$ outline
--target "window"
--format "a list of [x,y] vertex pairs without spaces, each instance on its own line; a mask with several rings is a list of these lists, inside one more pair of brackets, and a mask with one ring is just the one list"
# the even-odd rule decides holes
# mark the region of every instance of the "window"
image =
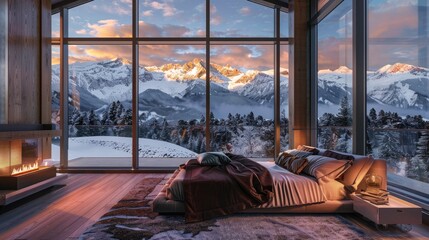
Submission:
[[206,9],[206,0],[160,0],[156,1],[146,0],[141,0],[140,2],[139,21],[140,37],[205,37],[206,33],[205,27]]
[[69,127],[69,166],[74,167],[122,167],[131,166],[132,140],[132,110],[131,106],[132,86],[131,78],[132,68],[130,60],[131,46],[85,45],[70,45],[69,50],[69,101],[68,105],[69,117],[68,123]]
[[210,13],[210,37],[274,37],[274,10],[248,1],[213,0],[211,0]]
[[[53,45],[51,49],[52,53],[52,57],[51,62],[52,66],[51,87],[51,123],[56,125],[56,129],[60,129],[61,118],[60,117],[60,101],[61,97],[60,84],[61,84],[60,77],[60,47],[57,45]],[[60,157],[60,137],[52,137],[51,153],[52,152],[51,158],[55,160],[55,163],[59,163]]]
[[52,35],[51,33],[52,38],[59,38],[60,36],[60,14],[58,13],[53,15],[52,14],[51,21],[51,27]]
[[69,37],[97,37],[101,38],[106,37],[131,37],[132,33],[131,21],[132,11],[132,1],[108,0],[95,0],[76,7],[69,10]]
[[317,92],[318,110],[318,146],[322,148],[333,149],[344,152],[352,152],[352,104],[352,47],[352,0],[345,0],[324,19],[318,25],[318,88]]
[[427,97],[429,93],[429,65],[428,60],[429,38],[428,25],[429,3],[425,1],[402,1],[398,0],[390,1],[384,0],[380,1],[370,0],[368,6],[368,48],[367,57],[368,61],[367,88],[368,131],[367,135],[368,141],[367,151],[377,157],[386,159],[388,164],[388,170],[392,175],[392,182],[412,187],[416,184],[408,178],[429,183],[428,171],[429,167],[429,121],[429,101]]
[[211,48],[211,64],[210,91],[211,113],[210,117],[211,149],[215,151],[220,151],[225,148],[226,144],[231,143],[233,148],[233,152],[251,157],[274,157],[274,87],[273,46],[251,45],[216,45]]
[[[69,33],[60,44],[68,44],[68,70],[69,102],[59,109],[67,109],[69,117],[66,123],[68,134],[63,140],[68,146],[68,167],[131,167],[132,163],[141,167],[175,167],[202,152],[224,150],[227,143],[232,143],[234,153],[257,158],[273,158],[277,143],[284,149],[288,147],[288,96],[288,58],[289,14],[282,11],[280,24],[281,34],[280,39],[274,37],[275,22],[274,13],[281,10],[266,7],[249,1],[203,0],[162,0],[156,1],[140,0],[138,9],[132,9],[132,1],[118,0],[95,0],[70,9],[65,24],[69,26]],[[274,70],[275,46],[281,45],[281,73],[281,107],[274,109],[275,82]],[[139,32],[137,37],[132,34],[133,11],[139,11]],[[132,75],[132,60],[138,58],[139,76]],[[53,84],[60,79],[59,66],[53,65]],[[275,142],[275,124],[279,124],[281,142]],[[133,146],[132,137],[133,128],[138,134],[138,146]],[[137,121],[132,121],[133,106],[138,102]],[[283,111],[280,123],[274,123],[274,114]],[[133,83],[138,85],[138,99],[133,99]],[[210,7],[210,16],[206,15],[207,3]],[[54,62],[61,59],[53,52]],[[207,34],[207,24],[212,30]],[[53,15],[54,23],[59,15]],[[53,36],[57,36],[53,26]],[[138,46],[138,51],[131,50]],[[244,141],[248,136],[252,139]]]
[[280,66],[280,151],[284,151],[289,149],[289,119],[288,121],[289,115],[289,90],[288,92],[289,86],[289,45],[281,45]]
[[206,151],[205,124],[206,73],[205,52],[205,46],[191,45],[140,45],[139,106],[139,148],[140,166],[152,166],[173,167],[183,163],[200,153]]

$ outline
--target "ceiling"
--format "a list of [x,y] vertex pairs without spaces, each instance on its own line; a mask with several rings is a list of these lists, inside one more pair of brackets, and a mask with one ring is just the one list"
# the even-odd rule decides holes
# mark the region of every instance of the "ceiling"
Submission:
[[[52,12],[54,13],[58,12],[61,8],[66,7],[70,8],[73,7],[92,1],[93,0],[51,0],[52,8]],[[278,6],[283,11],[288,11],[288,9],[289,3],[288,5],[289,0],[248,0],[250,1],[270,7],[273,7]]]

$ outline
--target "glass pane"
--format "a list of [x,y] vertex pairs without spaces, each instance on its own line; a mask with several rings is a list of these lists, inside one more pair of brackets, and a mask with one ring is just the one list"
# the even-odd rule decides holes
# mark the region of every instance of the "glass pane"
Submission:
[[273,62],[274,46],[247,45],[223,45],[221,46],[212,46],[211,51],[211,64],[212,64],[210,81],[211,117],[210,115],[211,150],[216,151],[220,151],[226,149],[227,144],[232,144],[232,153],[241,154],[250,157],[274,157],[274,93]]
[[52,14],[51,21],[51,32],[52,32],[51,36],[54,38],[59,38],[60,36],[60,14],[58,13],[53,15]]
[[280,66],[280,151],[284,151],[289,149],[289,105],[288,107],[289,95],[289,45],[281,45]]
[[274,37],[274,10],[270,8],[245,0],[236,0],[232,1],[228,0],[211,0],[210,35],[213,37]]
[[[368,7],[368,68],[367,81],[368,137],[367,152],[387,160],[390,181],[413,188],[417,186],[423,186],[421,182],[429,183],[429,133],[428,128],[429,120],[429,65],[428,61],[429,53],[429,33],[428,29],[429,23],[429,2],[414,0],[407,1],[395,0],[370,0]],[[415,180],[422,181],[417,184]]]
[[140,37],[205,37],[206,5],[204,0],[159,0],[157,1],[141,0],[139,10],[139,18],[140,22],[139,25]]
[[69,49],[69,102],[68,106],[69,116],[69,149],[68,154],[70,167],[130,167],[132,151],[132,83],[131,46],[109,46],[105,45],[89,46],[79,46],[71,45]]
[[76,7],[69,10],[69,37],[132,37],[132,1],[95,0]]
[[318,111],[318,146],[322,148],[333,149],[344,152],[352,152],[352,142],[352,68],[352,0],[345,0],[324,19],[318,25]]
[[[60,129],[60,89],[60,46],[53,45],[51,49],[52,53],[52,60],[51,58],[52,65],[51,88],[51,123],[56,125],[56,129]],[[59,164],[60,156],[60,137],[52,137],[52,143],[51,148],[52,152],[50,157],[55,160],[55,164]]]
[[288,37],[290,36],[289,27],[289,14],[284,12],[281,12],[280,19],[280,36],[283,37]]
[[139,108],[139,148],[140,166],[149,167],[175,167],[200,153],[205,151],[205,111],[206,86],[205,79],[206,73],[205,62],[205,46],[177,45],[140,45]]

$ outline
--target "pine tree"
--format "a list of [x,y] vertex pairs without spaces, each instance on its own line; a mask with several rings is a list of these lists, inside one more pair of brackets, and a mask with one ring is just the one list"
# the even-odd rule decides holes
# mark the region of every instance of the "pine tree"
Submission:
[[375,109],[373,108],[371,108],[369,114],[369,118],[370,126],[375,126],[377,119],[377,114]]
[[410,160],[406,170],[406,175],[411,178],[421,181],[425,182],[429,182],[429,178],[428,174],[429,170],[429,135],[428,131],[422,131],[421,135],[418,140],[417,144],[417,149],[414,157]]
[[117,108],[116,102],[111,102],[113,103],[109,105],[108,115],[109,123],[113,125],[116,125]]
[[336,118],[336,126],[351,126],[352,122],[352,114],[351,107],[349,104],[347,95],[341,99],[340,106],[340,108]]
[[399,136],[398,134],[391,131],[386,131],[383,136],[382,139],[381,144],[379,148],[379,152],[378,157],[385,159],[387,161],[387,165],[392,168],[397,169],[399,166],[399,159],[400,161],[402,155],[399,151],[400,147],[399,140]]
[[160,140],[164,141],[169,142],[171,141],[170,132],[168,125],[168,122],[164,118],[162,125],[162,129],[160,135]]
[[247,115],[246,120],[246,125],[249,126],[253,126],[255,122],[254,113],[252,111],[248,114],[250,115]]

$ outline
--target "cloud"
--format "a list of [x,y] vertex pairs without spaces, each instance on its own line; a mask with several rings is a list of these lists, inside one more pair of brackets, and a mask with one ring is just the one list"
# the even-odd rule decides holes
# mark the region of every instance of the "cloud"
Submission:
[[206,4],[204,3],[202,3],[200,4],[195,7],[196,11],[200,12],[201,13],[205,13],[206,9]]
[[247,16],[251,14],[251,9],[248,7],[241,7],[243,8],[239,9],[239,13],[244,16]]
[[217,7],[213,4],[211,4],[210,7],[210,13],[213,14],[217,12]]
[[119,24],[118,20],[114,19],[107,19],[105,20],[101,20],[94,24],[87,23],[87,27],[91,30],[89,31],[90,35],[97,37],[131,37],[132,35],[131,29],[131,25]]
[[168,3],[161,3],[156,1],[152,1],[152,2],[147,1],[143,4],[146,6],[154,8],[152,9],[160,10],[163,12],[163,16],[165,16],[167,17],[176,15],[179,11]]
[[94,61],[101,61],[113,59],[120,57],[129,60],[133,59],[131,54],[132,50],[131,46],[117,45],[97,45],[87,46],[77,45],[69,46],[69,63],[81,62]]
[[213,16],[212,16],[210,20],[210,24],[215,25],[219,25],[222,21],[221,17],[219,15],[215,15]]
[[405,6],[399,6],[401,7],[390,8],[388,11],[384,10],[374,9],[370,9],[368,15],[368,30],[369,28],[368,34],[369,38],[375,38],[380,37],[384,38],[393,37],[411,37],[417,34],[418,23],[417,8],[413,7]]
[[148,11],[144,11],[142,15],[145,16],[153,16],[153,11],[151,10],[146,10]]
[[79,29],[81,30],[77,30],[76,33],[76,34],[83,35],[87,34],[87,30],[85,29]]
[[228,45],[226,46],[213,46],[212,49],[211,61],[214,63],[223,64],[229,64],[234,67],[238,68],[244,71],[250,69],[262,70],[273,69],[274,67],[274,50],[273,46],[263,45],[240,46],[232,45]]
[[132,0],[122,0],[118,1],[117,0],[109,2],[109,4],[95,4],[92,6],[95,12],[96,11],[100,11],[100,10],[106,13],[118,15],[131,15],[132,13]]

